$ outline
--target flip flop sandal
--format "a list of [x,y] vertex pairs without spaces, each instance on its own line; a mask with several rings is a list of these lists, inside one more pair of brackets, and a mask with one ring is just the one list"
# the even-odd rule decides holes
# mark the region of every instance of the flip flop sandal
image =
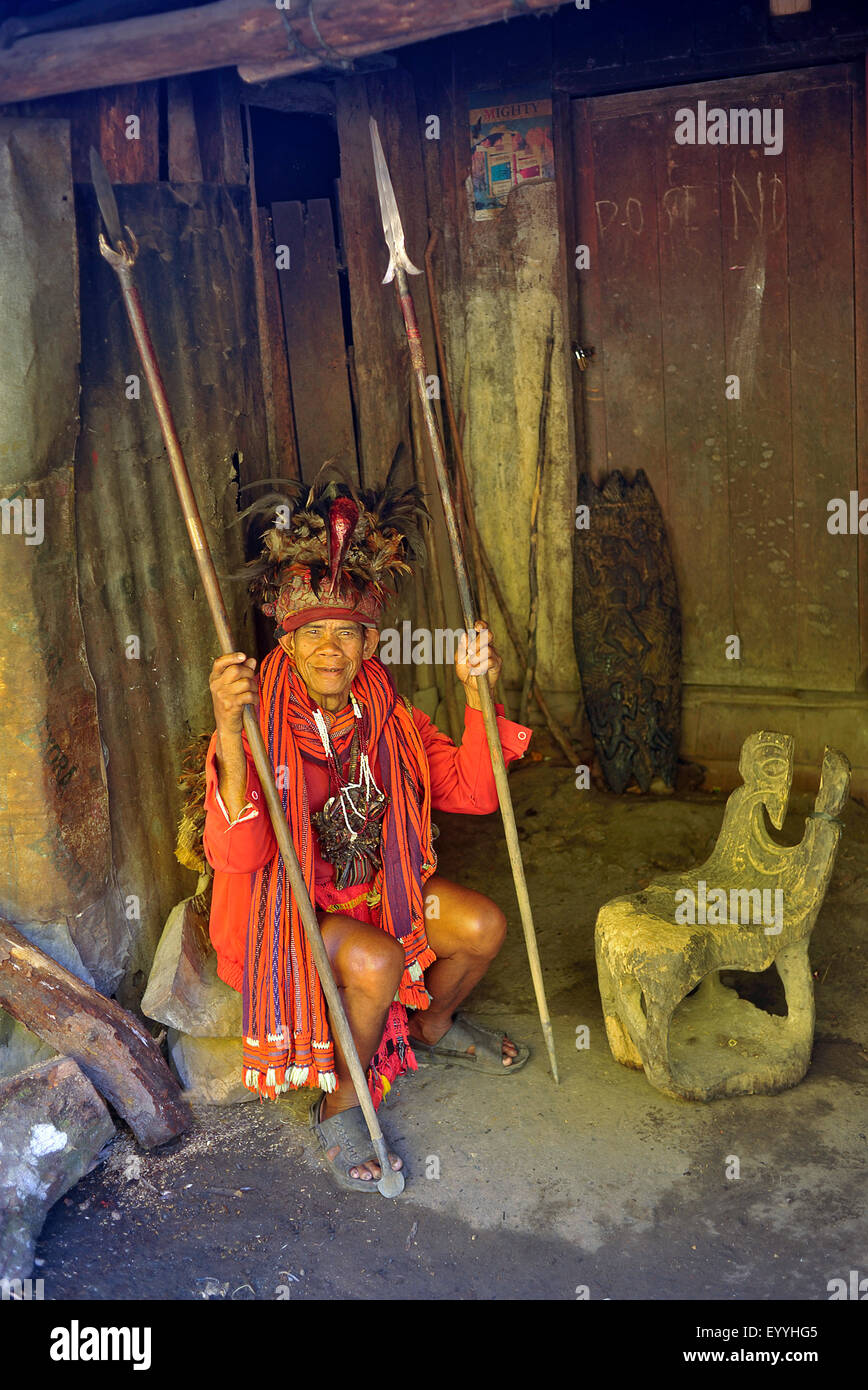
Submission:
[[[427,1062],[464,1066],[485,1074],[506,1076],[518,1071],[525,1065],[530,1055],[530,1049],[526,1045],[516,1044],[517,1055],[508,1067],[503,1065],[501,1045],[505,1035],[483,1027],[470,1021],[461,1013],[456,1013],[451,1029],[435,1044],[429,1045],[411,1036],[411,1045],[422,1066]],[[476,1054],[468,1054],[466,1049],[472,1045],[476,1047]]]
[[[322,1092],[310,1105],[310,1126],[315,1132],[323,1149],[330,1172],[337,1183],[344,1190],[378,1194],[378,1179],[351,1178],[348,1173],[351,1168],[358,1167],[376,1157],[371,1151],[371,1140],[361,1109],[356,1106],[321,1121],[319,1117],[322,1103],[326,1096]],[[338,1145],[339,1151],[332,1160],[328,1160],[328,1150]]]

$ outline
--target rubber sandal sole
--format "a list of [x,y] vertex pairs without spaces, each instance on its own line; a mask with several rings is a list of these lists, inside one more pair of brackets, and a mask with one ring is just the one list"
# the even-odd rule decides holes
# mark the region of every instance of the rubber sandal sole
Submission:
[[[353,1107],[320,1123],[319,1112],[325,1094],[321,1094],[311,1102],[309,1114],[310,1126],[314,1131],[322,1148],[327,1168],[333,1180],[344,1191],[379,1194],[378,1180],[373,1178],[369,1180],[351,1178],[346,1170],[371,1160],[375,1155],[369,1153],[359,1157],[363,1150],[355,1147],[360,1140],[363,1146],[370,1146],[370,1138],[360,1109]],[[338,1144],[339,1151],[332,1160],[328,1159],[328,1150]]]
[[[411,1045],[421,1066],[427,1064],[464,1066],[480,1074],[496,1076],[508,1076],[522,1069],[530,1057],[530,1050],[526,1045],[516,1044],[519,1053],[509,1066],[503,1066],[498,1055],[504,1035],[472,1022],[459,1012],[453,1021],[453,1025],[439,1042],[430,1046],[411,1036]],[[485,1049],[482,1054],[469,1054],[463,1049],[442,1047],[455,1032],[457,1028],[466,1030],[461,1040],[467,1039],[466,1046],[475,1045],[478,1049],[481,1041]]]

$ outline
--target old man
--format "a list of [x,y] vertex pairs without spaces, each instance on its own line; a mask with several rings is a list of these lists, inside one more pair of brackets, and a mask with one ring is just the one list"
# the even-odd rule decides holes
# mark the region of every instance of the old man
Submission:
[[[276,619],[277,646],[265,657],[257,680],[255,659],[240,652],[215,660],[210,681],[216,726],[207,760],[205,852],[215,871],[210,927],[221,977],[244,995],[244,1077],[247,1086],[270,1098],[297,1086],[319,1087],[310,1118],[336,1182],[348,1190],[373,1191],[380,1172],[344,1058],[330,1035],[327,1009],[277,846],[242,725],[243,705],[255,704],[300,863],[375,1105],[416,1059],[450,1063],[509,1077],[526,1062],[529,1050],[468,1020],[458,1008],[486,971],[503,943],[507,923],[500,908],[486,896],[451,882],[436,872],[431,810],[487,815],[498,808],[476,679],[484,674],[493,686],[502,664],[483,622],[459,639],[454,665],[465,692],[465,728],[460,748],[396,692],[389,672],[376,656],[381,610],[419,548],[411,525],[416,492],[363,493],[332,483],[313,488],[267,532],[252,588],[263,612]],[[498,704],[497,723],[507,764],[527,751],[531,731],[505,718]],[[393,1169],[403,1167],[400,1156],[389,1154]]]

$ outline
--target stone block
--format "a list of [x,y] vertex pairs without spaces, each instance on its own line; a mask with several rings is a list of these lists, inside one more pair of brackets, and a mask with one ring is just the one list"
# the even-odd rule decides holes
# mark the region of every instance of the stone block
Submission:
[[29,1067],[48,1060],[58,1055],[56,1050],[4,1011],[0,1009],[0,1078],[12,1076]]
[[224,983],[217,975],[217,959],[208,934],[208,895],[200,894],[178,903],[170,914],[158,946],[141,1006],[144,1014],[183,1034],[200,1038],[239,1038],[242,1032],[242,1003],[240,994]]
[[240,1035],[233,1038],[195,1037],[169,1029],[168,1040],[170,1058],[185,1089],[184,1098],[193,1103],[229,1105],[257,1099],[256,1094],[245,1087],[242,1078],[242,1039]]
[[115,1132],[108,1110],[87,1077],[70,1057],[57,1057],[0,1082],[0,1278],[25,1279],[31,1276],[35,1243],[51,1206],[96,1165],[100,1154]]

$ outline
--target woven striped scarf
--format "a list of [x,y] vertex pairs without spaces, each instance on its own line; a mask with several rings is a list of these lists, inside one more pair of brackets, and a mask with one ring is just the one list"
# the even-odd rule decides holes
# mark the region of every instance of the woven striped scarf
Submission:
[[[406,968],[387,1022],[391,1055],[395,1053],[395,1037],[406,1039],[406,1007],[427,1008],[429,1001],[422,974],[435,957],[428,945],[424,919],[423,884],[437,866],[431,840],[431,789],[427,756],[410,710],[397,695],[390,675],[377,657],[365,659],[351,687],[362,708],[363,730],[372,759],[376,748],[380,784],[389,797],[381,840],[381,865],[366,897],[374,923],[403,942]],[[244,1036],[244,1086],[270,1098],[290,1088],[317,1086],[330,1093],[338,1085],[325,1001],[281,854],[277,852],[263,868],[253,873],[243,984]],[[302,756],[325,764],[325,754],[313,718],[313,704],[295,666],[280,646],[263,661],[260,676],[260,721],[288,824],[311,900],[315,903],[314,844]],[[355,727],[350,704],[336,717],[329,734],[340,760],[346,755]],[[386,1044],[386,1035],[367,1077],[376,1102],[384,1088],[375,1066]],[[391,1059],[391,1078],[405,1069],[402,1047]]]

